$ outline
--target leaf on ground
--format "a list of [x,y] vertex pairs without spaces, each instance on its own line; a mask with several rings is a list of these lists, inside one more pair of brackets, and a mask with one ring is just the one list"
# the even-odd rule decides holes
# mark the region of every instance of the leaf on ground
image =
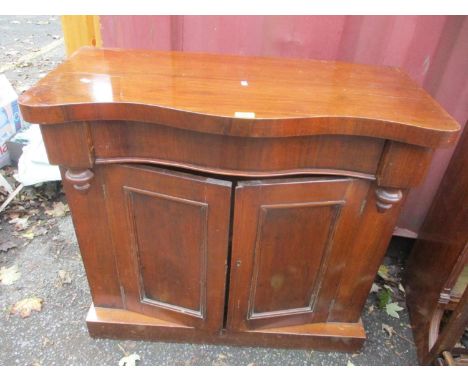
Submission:
[[63,217],[69,210],[69,209],[68,205],[61,202],[57,202],[53,203],[53,207],[50,209],[45,210],[45,213],[53,217]]
[[11,313],[19,315],[23,318],[29,317],[32,311],[36,311],[40,312],[42,309],[43,299],[35,297],[30,298],[26,298],[15,303],[11,309]]
[[34,237],[40,236],[45,234],[48,232],[46,228],[35,225],[35,226],[31,228],[26,232],[23,234],[20,236],[30,240],[34,239]]
[[402,284],[400,282],[398,285],[398,289],[404,294],[406,294],[405,290]]
[[380,309],[384,309],[391,301],[391,292],[387,289],[383,289],[379,292],[378,297],[379,301],[378,305]]
[[35,236],[39,236],[47,234],[48,230],[46,228],[42,227],[35,226],[34,231],[33,231]]
[[65,270],[59,270],[58,273],[60,280],[60,281],[62,285],[67,284],[71,284],[72,278],[71,280],[71,276],[69,272]]
[[138,361],[140,360],[140,356],[137,354],[133,353],[120,359],[119,364],[119,366],[136,366],[136,361]]
[[4,285],[11,285],[21,277],[21,273],[17,271],[19,270],[18,269],[17,265],[14,265],[8,268],[4,267],[3,266],[0,270],[0,283]]
[[390,339],[395,332],[394,328],[389,325],[385,324],[382,324],[382,330],[386,332],[389,335]]
[[392,280],[392,278],[390,276],[388,267],[384,265],[381,265],[378,270],[378,275],[383,279],[386,281]]
[[29,231],[25,233],[20,236],[23,237],[29,240],[32,240],[35,236],[34,232],[30,231]]
[[400,318],[399,314],[396,312],[401,311],[405,308],[399,306],[397,302],[393,302],[386,305],[386,310],[387,314],[391,316],[396,318]]
[[18,212],[11,212],[7,213],[7,214],[10,221],[9,222],[14,219],[19,217],[20,215],[20,213]]
[[371,288],[370,293],[375,293],[380,292],[378,291],[382,288],[380,286],[375,283],[373,283]]
[[349,359],[347,362],[347,366],[355,366]]
[[0,245],[0,252],[6,252],[10,249],[18,247],[16,246],[18,245],[11,241],[5,241],[7,242],[2,242]]
[[55,343],[49,339],[50,338],[44,337],[43,336],[42,346],[43,348],[49,345],[53,345]]
[[8,222],[11,224],[15,224],[15,230],[20,231],[24,230],[29,226],[29,222],[28,221],[29,217],[21,218],[17,217],[17,218],[12,219]]
[[388,285],[385,284],[382,286],[392,293],[394,292],[393,288]]

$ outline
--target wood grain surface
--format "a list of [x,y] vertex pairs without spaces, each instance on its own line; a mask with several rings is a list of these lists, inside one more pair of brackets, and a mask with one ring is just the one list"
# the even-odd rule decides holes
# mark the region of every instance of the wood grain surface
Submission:
[[349,63],[294,59],[230,56],[201,53],[138,51],[107,49],[82,48],[19,98],[23,117],[28,121],[43,124],[93,120],[126,120],[157,123],[190,130],[225,135],[274,137],[331,134],[362,135],[396,140],[428,147],[446,146],[455,140],[459,126],[428,93],[397,68],[369,66]]

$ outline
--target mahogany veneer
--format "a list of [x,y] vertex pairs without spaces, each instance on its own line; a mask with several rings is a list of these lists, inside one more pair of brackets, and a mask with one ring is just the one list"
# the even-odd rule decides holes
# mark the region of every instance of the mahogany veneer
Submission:
[[199,53],[135,51],[83,48],[19,98],[24,119],[40,124],[50,161],[60,167],[93,299],[87,320],[90,335],[106,337],[346,350],[357,350],[366,338],[360,315],[408,189],[422,182],[434,149],[454,143],[460,126],[422,89],[398,69],[325,61],[227,56]]

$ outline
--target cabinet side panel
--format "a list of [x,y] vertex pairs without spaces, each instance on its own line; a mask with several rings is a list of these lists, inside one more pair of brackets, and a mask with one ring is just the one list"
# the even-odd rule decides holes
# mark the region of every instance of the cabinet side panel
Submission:
[[[381,212],[377,209],[376,190],[375,182],[369,189],[365,204],[362,209],[359,225],[350,244],[344,272],[335,300],[332,311],[329,316],[329,321],[354,322],[358,321],[371,287],[390,241],[399,212],[403,203],[400,201],[387,210]],[[403,197],[407,194],[404,190]]]
[[122,308],[123,306],[114,255],[106,207],[104,188],[104,182],[100,166],[96,166],[94,170],[94,177],[87,192],[83,193],[75,189],[71,183],[65,177],[65,169],[61,168],[64,189],[68,200],[76,233],[93,300],[95,306],[118,308]]

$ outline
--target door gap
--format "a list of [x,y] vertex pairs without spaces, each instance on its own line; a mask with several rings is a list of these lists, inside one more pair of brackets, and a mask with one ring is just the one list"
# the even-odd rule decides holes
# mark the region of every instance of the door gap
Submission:
[[227,321],[229,300],[230,282],[231,265],[232,249],[232,242],[234,219],[235,196],[235,192],[237,185],[237,180],[232,180],[231,194],[230,213],[229,231],[228,238],[228,250],[227,257],[226,276],[225,295],[224,306],[223,325],[222,329],[227,329]]

